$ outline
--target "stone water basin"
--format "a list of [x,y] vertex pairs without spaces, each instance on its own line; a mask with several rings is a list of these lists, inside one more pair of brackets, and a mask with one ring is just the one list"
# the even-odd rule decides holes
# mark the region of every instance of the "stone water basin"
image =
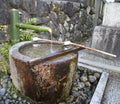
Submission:
[[52,104],[62,101],[60,100],[65,100],[68,96],[70,91],[73,79],[77,66],[78,51],[82,49],[83,48],[77,47],[70,47],[66,49],[63,45],[58,44],[54,43],[52,45],[52,50],[50,49],[51,45],[50,43],[40,42],[36,43],[37,47],[34,47],[33,44],[35,45],[36,44],[30,41],[25,41],[27,42],[21,42],[16,44],[12,47],[11,47],[9,55],[10,57],[10,71],[12,80],[16,88],[25,95],[33,99],[34,100],[44,102],[48,104],[48,103],[52,103]]

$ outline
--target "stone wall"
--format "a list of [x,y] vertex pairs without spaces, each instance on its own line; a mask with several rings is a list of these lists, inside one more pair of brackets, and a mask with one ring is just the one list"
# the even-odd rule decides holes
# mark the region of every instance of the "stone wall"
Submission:
[[[11,8],[15,8],[20,10],[22,13],[22,21],[26,20],[28,18],[35,17],[39,18],[39,25],[43,25],[51,27],[53,31],[53,36],[55,39],[70,40],[74,42],[80,42],[80,40],[84,38],[84,39],[90,36],[91,36],[93,29],[93,20],[95,15],[94,14],[94,8],[87,5],[85,1],[86,0],[77,0],[73,2],[73,0],[69,0],[65,1],[61,0],[62,1],[52,0],[0,0],[0,24],[9,24],[9,11]],[[49,37],[49,35],[44,33],[41,33],[41,35],[44,34],[48,39]],[[54,2],[51,2],[52,1]]]

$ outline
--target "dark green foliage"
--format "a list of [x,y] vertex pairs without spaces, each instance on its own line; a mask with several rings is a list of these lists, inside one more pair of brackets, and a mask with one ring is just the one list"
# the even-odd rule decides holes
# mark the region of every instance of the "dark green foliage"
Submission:
[[9,61],[9,50],[11,46],[11,43],[9,42],[5,42],[3,43],[2,44],[2,48],[1,46],[0,50],[1,56],[2,54],[8,63]]
[[[2,68],[0,76],[2,76],[2,73],[7,74],[8,73],[8,66],[7,66],[7,63],[9,63],[9,50],[11,46],[11,44],[9,42],[2,43],[2,47],[0,48],[0,53],[5,58],[6,62],[4,60],[0,59],[0,65]],[[6,62],[7,62],[7,63]]]
[[27,19],[24,23],[27,24],[33,24],[33,25],[38,23],[39,19],[37,18],[31,18]]
[[[9,50],[12,45],[10,42],[4,42],[3,44],[2,42],[2,47],[0,49],[0,54],[3,55],[7,62],[9,62]],[[20,35],[20,41],[28,41],[32,39],[33,35],[33,33],[27,32],[28,33],[24,33]]]
[[2,76],[4,75],[2,74],[8,74],[8,70],[6,69],[8,69],[6,63],[4,61],[0,60],[0,66],[2,66],[2,70],[0,70],[1,71],[0,74],[0,79],[1,77]]
[[32,40],[33,36],[33,33],[29,32],[24,33],[20,34],[20,41],[28,41]]

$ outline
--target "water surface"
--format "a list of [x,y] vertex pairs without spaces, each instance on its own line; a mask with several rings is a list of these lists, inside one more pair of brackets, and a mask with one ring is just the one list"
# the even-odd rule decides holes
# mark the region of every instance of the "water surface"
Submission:
[[[58,53],[58,52],[66,50],[66,47],[63,45],[56,44],[52,44],[52,51],[51,48],[51,43],[47,44],[37,44],[37,47],[34,47],[33,44],[31,44],[21,47],[19,51],[24,55],[28,56],[32,58],[34,58],[46,56],[52,54]],[[68,48],[67,46],[67,49],[71,49],[72,47],[73,46],[69,46]]]

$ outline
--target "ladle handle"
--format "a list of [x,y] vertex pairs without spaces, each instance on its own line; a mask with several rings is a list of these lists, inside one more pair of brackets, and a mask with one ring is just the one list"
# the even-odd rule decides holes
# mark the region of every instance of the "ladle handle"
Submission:
[[83,48],[87,49],[91,51],[93,51],[106,55],[113,57],[118,57],[116,55],[103,51],[93,48],[88,47],[80,44],[72,43],[70,44]]
[[[78,46],[79,47],[87,49],[91,51],[93,51],[106,55],[116,58],[117,56],[113,54],[103,51],[93,48],[88,47],[83,45],[71,42],[70,41],[70,45]],[[64,44],[64,42],[51,40],[47,39],[40,39],[40,40],[44,41],[57,43],[62,44]]]

